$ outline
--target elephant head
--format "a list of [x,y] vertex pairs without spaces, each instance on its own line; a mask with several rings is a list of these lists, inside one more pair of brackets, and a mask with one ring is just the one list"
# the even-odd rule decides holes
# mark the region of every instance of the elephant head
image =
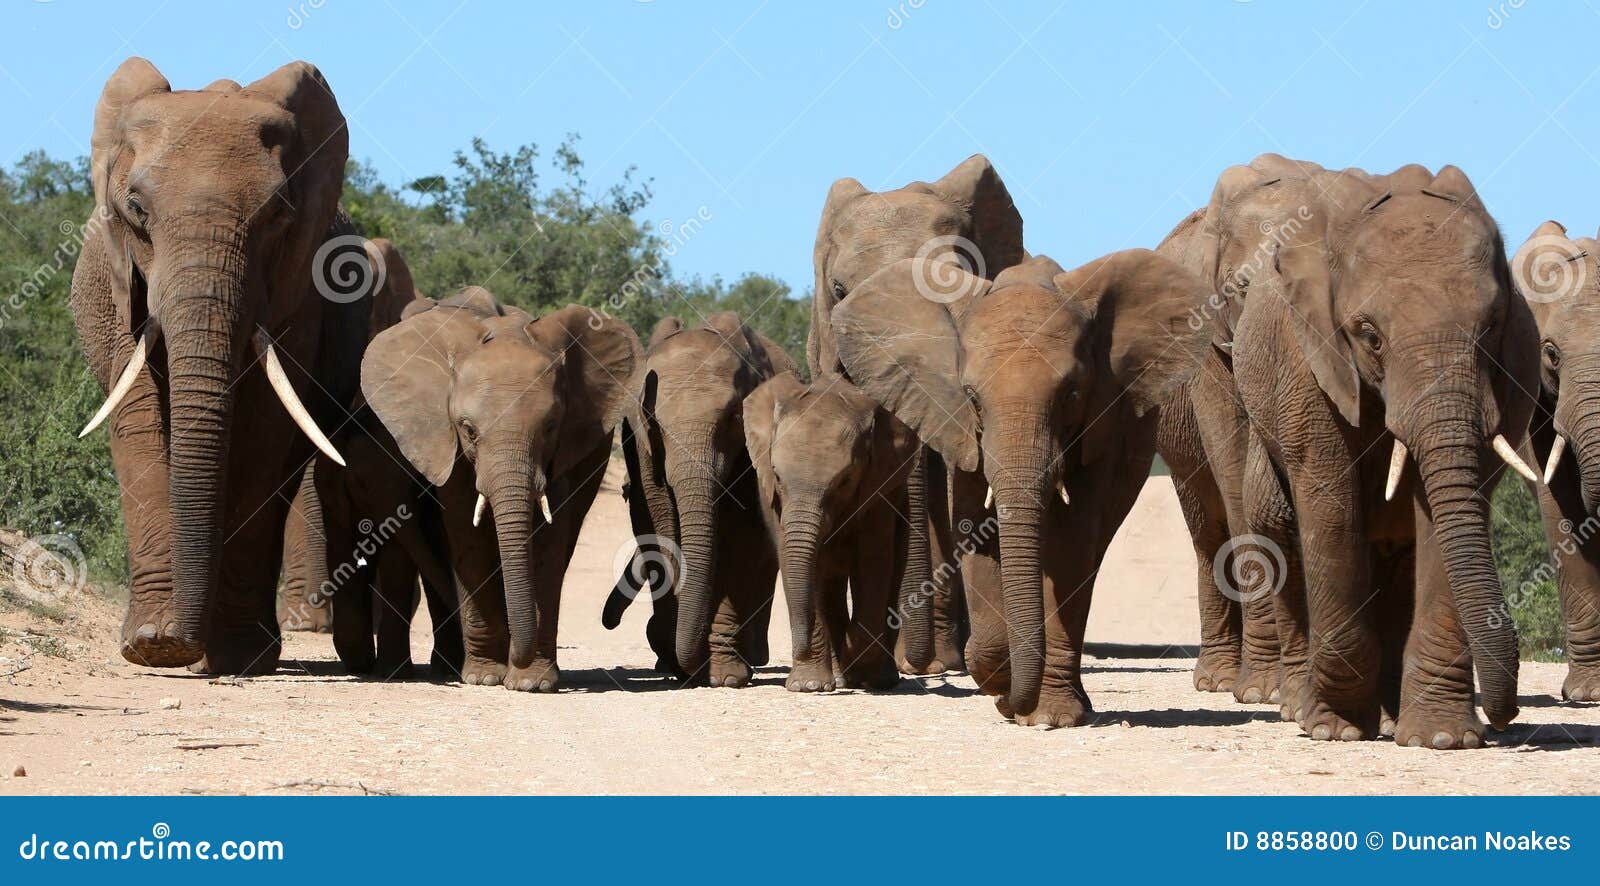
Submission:
[[1001,578],[1011,669],[1010,706],[1019,713],[1031,713],[1038,700],[1043,665],[1044,633],[1040,538],[1047,496],[1056,496],[1066,473],[1081,464],[1093,464],[1117,446],[1121,409],[1140,417],[1195,370],[1208,338],[1187,321],[1209,293],[1197,276],[1147,249],[1110,254],[1067,273],[1049,258],[1035,257],[1000,274],[992,283],[952,267],[929,268],[915,260],[899,261],[869,278],[834,312],[833,325],[843,362],[857,386],[909,425],[955,469],[984,472],[999,511]]
[[1024,258],[1022,220],[1002,179],[987,158],[980,154],[971,157],[933,183],[914,182],[896,190],[873,193],[852,177],[838,180],[831,187],[824,206],[814,248],[813,320],[807,344],[808,360],[813,377],[844,371],[829,320],[834,306],[850,297],[870,275],[900,259],[946,260],[988,280]]
[[472,287],[436,305],[415,302],[402,321],[371,342],[362,366],[362,391],[411,464],[433,485],[444,485],[462,457],[473,465],[479,497],[475,525],[486,507],[492,509],[511,635],[511,666],[526,667],[533,661],[538,615],[529,543],[536,529],[552,521],[563,503],[546,500],[547,485],[609,442],[631,400],[636,368],[643,362],[639,342],[627,325],[574,304],[536,319],[519,309],[502,307],[485,289]]
[[1514,256],[1512,267],[1515,282],[1535,319],[1540,338],[1540,404],[1554,432],[1542,479],[1549,484],[1556,477],[1570,443],[1585,514],[1600,508],[1600,336],[1595,335],[1595,324],[1600,318],[1600,242],[1588,237],[1570,238],[1564,226],[1549,220],[1538,227]]
[[174,91],[149,61],[131,57],[112,74],[96,106],[92,139],[92,182],[97,206],[92,235],[104,239],[119,334],[139,339],[132,355],[85,434],[111,413],[147,362],[164,359],[170,406],[171,568],[175,635],[157,639],[165,648],[144,659],[174,665],[197,661],[204,653],[210,603],[219,578],[226,469],[234,388],[259,360],[291,416],[328,453],[333,450],[298,399],[275,355],[274,341],[309,358],[319,309],[302,305],[314,295],[312,257],[335,219],[347,155],[346,123],[324,77],[309,63],[290,63],[246,87],[223,79],[200,91]]
[[1386,495],[1393,495],[1408,459],[1414,461],[1420,479],[1418,503],[1430,513],[1491,722],[1501,729],[1516,713],[1517,644],[1514,625],[1502,617],[1504,602],[1490,544],[1488,499],[1483,490],[1493,452],[1532,481],[1536,477],[1513,451],[1528,425],[1538,373],[1538,342],[1532,314],[1514,291],[1499,232],[1464,172],[1449,165],[1436,175],[1412,165],[1384,177],[1355,172],[1319,172],[1301,181],[1266,184],[1298,189],[1308,210],[1304,227],[1273,245],[1271,261],[1253,278],[1252,290],[1284,301],[1294,340],[1331,407],[1350,427],[1378,427],[1394,437]]
[[889,493],[905,485],[919,443],[908,428],[840,375],[825,376],[806,385],[792,372],[776,376],[743,400],[744,433],[760,485],[762,503],[780,531],[783,586],[789,608],[795,660],[815,660],[813,641],[818,605],[815,585],[818,558],[828,538],[845,529],[850,519],[865,509],[876,495]]
[[[750,462],[745,446],[742,405],[746,396],[774,374],[796,369],[791,359],[776,345],[743,323],[735,312],[710,315],[699,328],[685,329],[675,317],[662,320],[653,333],[636,400],[625,431],[625,453],[630,474],[629,493],[636,534],[665,536],[682,552],[674,573],[678,610],[674,642],[677,664],[685,674],[697,674],[707,662],[713,613],[718,505],[748,473]],[[605,622],[613,626],[629,598],[614,591]],[[623,581],[638,577],[631,566]]]

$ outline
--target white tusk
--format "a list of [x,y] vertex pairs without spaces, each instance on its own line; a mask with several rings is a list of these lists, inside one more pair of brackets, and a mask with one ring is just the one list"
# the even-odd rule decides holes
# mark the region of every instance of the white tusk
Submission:
[[1058,490],[1059,496],[1064,505],[1071,506],[1070,497],[1065,487],[1064,483],[1058,485]]
[[486,497],[481,493],[477,496],[472,521],[472,525],[477,528],[480,524],[485,508],[487,504]]
[[994,491],[991,485],[987,489],[984,504],[984,509],[987,510],[992,507],[994,500]]
[[86,436],[98,427],[111,413],[130,390],[147,359],[149,341],[152,333],[146,332],[140,337],[132,354],[122,373],[116,380],[103,404],[78,435],[80,439]]
[[1513,469],[1531,482],[1539,482],[1539,477],[1517,454],[1512,446],[1502,434],[1496,434],[1492,441],[1492,446],[1495,452]]
[[276,355],[272,340],[263,328],[258,326],[254,336],[254,343],[263,360],[269,383],[296,424],[316,447],[341,467],[346,464],[342,457],[318,427],[296,394]]
[[541,511],[543,516],[547,523],[553,523],[553,517],[547,496],[541,494],[539,501]]
[[1565,451],[1566,443],[1565,437],[1558,433],[1555,438],[1544,469],[1543,479],[1546,486],[1550,483]]
[[1408,452],[1407,448],[1397,437],[1394,442],[1384,494],[1384,501],[1391,501],[1402,477]]

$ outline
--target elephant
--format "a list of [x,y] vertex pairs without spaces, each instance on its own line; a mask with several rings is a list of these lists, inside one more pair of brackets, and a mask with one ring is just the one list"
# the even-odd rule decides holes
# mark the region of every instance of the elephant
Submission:
[[[915,182],[894,190],[873,193],[854,178],[842,178],[830,186],[814,245],[813,314],[806,355],[812,379],[835,373],[849,376],[849,368],[842,362],[830,319],[835,307],[852,296],[866,278],[901,259],[946,262],[988,280],[1023,259],[1022,219],[1002,179],[986,157],[978,153],[933,183]],[[903,672],[914,674],[964,670],[963,639],[966,629],[958,572],[950,566],[958,541],[951,534],[947,466],[926,447],[918,455],[912,482],[917,487],[906,518],[920,529],[912,537],[912,569],[934,581],[930,627],[908,620],[896,654]]]
[[1600,539],[1596,538],[1594,515],[1600,507],[1600,375],[1594,371],[1600,354],[1591,320],[1600,304],[1600,245],[1594,238],[1569,238],[1564,226],[1549,220],[1537,228],[1512,259],[1513,278],[1533,314],[1540,338],[1540,382],[1529,434],[1534,456],[1544,467],[1539,497],[1544,525],[1552,546],[1566,630],[1565,650],[1569,665],[1561,696],[1567,701],[1600,701]]
[[920,444],[911,430],[841,376],[829,375],[805,384],[791,371],[766,381],[743,401],[744,432],[759,482],[762,514],[781,556],[784,592],[790,617],[793,661],[785,688],[798,692],[832,691],[837,686],[888,690],[900,681],[894,654],[896,628],[891,614],[896,602],[931,589],[905,586],[909,575],[907,552],[911,527],[902,518],[912,466]]
[[628,325],[588,308],[572,304],[536,318],[517,308],[502,306],[487,289],[468,287],[455,296],[417,310],[372,340],[361,367],[361,391],[412,467],[428,482],[441,506],[465,645],[464,682],[523,691],[555,692],[560,681],[556,643],[560,593],[582,523],[602,482],[615,430],[632,404],[644,353]]
[[130,57],[109,78],[96,107],[90,157],[95,209],[73,276],[71,304],[84,355],[108,397],[82,433],[107,421],[128,535],[131,585],[120,645],[123,657],[138,664],[225,673],[268,673],[276,668],[282,644],[274,605],[287,509],[313,445],[338,457],[321,428],[342,419],[358,382],[370,297],[338,294],[321,273],[329,248],[353,233],[338,206],[349,144],[344,117],[322,73],[303,61],[286,65],[247,86],[222,79],[199,91],[175,91],[149,61]]
[[[1256,175],[1250,187],[1285,191],[1280,204],[1301,206],[1294,234],[1271,244],[1269,259],[1248,279],[1251,295],[1235,326],[1232,355],[1238,390],[1250,420],[1244,491],[1247,528],[1269,558],[1294,558],[1304,583],[1271,594],[1280,636],[1286,709],[1312,739],[1350,741],[1390,734],[1402,746],[1478,747],[1486,740],[1472,697],[1474,669],[1489,723],[1503,730],[1517,714],[1518,647],[1491,552],[1488,498],[1503,462],[1529,479],[1536,477],[1518,453],[1532,412],[1538,362],[1537,332],[1530,311],[1514,290],[1497,227],[1462,170],[1448,165],[1436,174],[1414,164],[1382,177],[1355,170]],[[1250,594],[1276,576],[1258,569]]]
[[636,399],[623,423],[622,439],[628,476],[626,491],[634,533],[642,546],[625,568],[607,602],[602,621],[613,629],[627,606],[648,583],[654,608],[646,633],[660,669],[716,686],[739,687],[749,684],[753,668],[768,663],[767,633],[778,565],[777,553],[759,515],[761,505],[746,440],[742,407],[746,397],[771,376],[797,368],[787,353],[729,311],[707,317],[699,328],[685,329],[677,318],[662,318],[651,337]]
[[[317,496],[314,464],[308,464],[291,504],[285,531],[283,554],[283,584],[279,594],[278,613],[281,629],[328,632],[332,625],[327,598],[315,592],[328,577],[323,573],[326,550],[322,505]],[[405,308],[418,298],[408,265],[397,248],[385,237],[361,242],[366,264],[353,261],[345,267],[351,286],[363,283],[372,291],[368,332],[369,339],[398,322]],[[339,469],[330,459],[329,470]],[[436,618],[448,615],[448,611],[435,614]],[[340,431],[352,423],[341,424]]]
[[1209,338],[1186,323],[1209,290],[1196,275],[1151,250],[1131,249],[1101,257],[1069,272],[1042,255],[1002,271],[992,282],[957,268],[932,269],[911,259],[896,262],[866,280],[832,313],[833,332],[853,383],[908,425],[953,468],[953,520],[972,540],[961,548],[961,566],[972,626],[966,662],[981,691],[994,696],[1000,713],[1022,725],[1069,726],[1086,724],[1093,712],[1079,673],[1093,578],[1112,537],[1138,496],[1155,455],[1156,405],[1194,372]]
[[[1204,353],[1201,369],[1161,405],[1156,448],[1170,469],[1174,487],[1194,544],[1202,637],[1194,675],[1195,687],[1202,691],[1231,692],[1240,703],[1280,702],[1280,645],[1273,604],[1266,594],[1244,594],[1229,574],[1248,563],[1230,540],[1246,537],[1243,494],[1248,420],[1236,389],[1232,361],[1233,331],[1244,308],[1250,277],[1269,257],[1270,246],[1300,225],[1294,196],[1281,189],[1254,187],[1261,180],[1321,171],[1321,167],[1265,153],[1246,166],[1232,168],[1221,175],[1207,206],[1188,215],[1155,250],[1196,273],[1213,288],[1213,297],[1190,317],[1191,326],[1209,328],[1213,347]],[[1292,572],[1285,581],[1299,581]]]

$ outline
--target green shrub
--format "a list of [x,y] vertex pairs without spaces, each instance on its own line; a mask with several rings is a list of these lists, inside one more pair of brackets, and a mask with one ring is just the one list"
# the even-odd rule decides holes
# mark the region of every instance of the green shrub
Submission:
[[1522,657],[1533,660],[1558,661],[1564,658],[1565,629],[1551,556],[1551,548],[1545,533],[1536,499],[1520,478],[1508,476],[1501,481],[1492,498],[1492,533],[1495,558],[1508,605],[1518,629]]

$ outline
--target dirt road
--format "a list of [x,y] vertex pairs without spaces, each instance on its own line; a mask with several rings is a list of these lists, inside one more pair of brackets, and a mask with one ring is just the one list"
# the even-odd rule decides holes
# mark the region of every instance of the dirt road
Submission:
[[[128,665],[114,652],[119,610],[103,602],[79,599],[79,616],[62,626],[15,611],[0,614],[0,674],[28,666],[0,684],[0,794],[67,793],[1300,793],[1600,793],[1600,708],[1557,705],[1564,665],[1525,664],[1522,672],[1523,717],[1490,751],[1448,753],[1403,749],[1386,742],[1337,745],[1313,743],[1269,708],[1193,691],[1190,672],[1197,629],[1193,556],[1169,481],[1155,477],[1116,542],[1094,604],[1085,682],[1100,716],[1095,727],[1047,732],[1010,726],[965,677],[918,680],[890,694],[796,695],[781,688],[788,630],[780,603],[771,626],[775,661],[748,690],[679,689],[647,669],[654,659],[642,639],[648,604],[637,604],[616,632],[604,632],[598,621],[616,550],[629,538],[625,507],[611,482],[588,519],[563,605],[561,636],[565,690],[553,697],[450,684],[365,682],[341,675],[327,636],[290,634],[281,673],[254,679],[216,680]],[[426,660],[426,627],[418,625],[414,656]]]

